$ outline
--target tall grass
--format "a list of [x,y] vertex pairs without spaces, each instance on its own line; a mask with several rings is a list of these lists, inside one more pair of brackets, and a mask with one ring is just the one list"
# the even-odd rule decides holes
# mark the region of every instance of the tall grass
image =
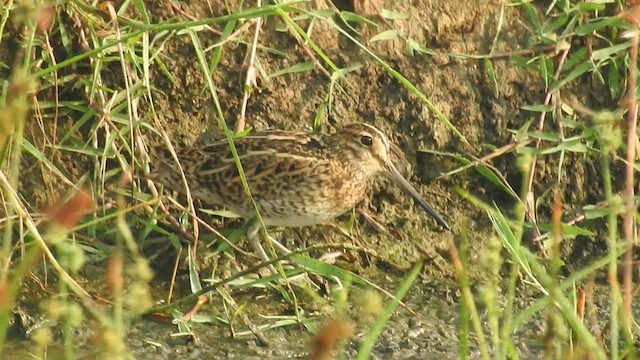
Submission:
[[[474,304],[479,301],[485,307],[493,344],[478,341],[478,346],[485,349],[483,357],[491,350],[495,359],[519,357],[509,336],[542,314],[547,319],[540,345],[546,358],[593,358],[602,359],[635,358],[634,334],[638,332],[633,317],[631,253],[637,241],[635,231],[625,231],[623,239],[618,236],[619,219],[627,226],[635,223],[638,213],[637,199],[634,195],[634,177],[637,170],[636,101],[637,28],[636,5],[623,9],[616,3],[552,3],[546,10],[527,2],[513,2],[528,19],[525,25],[533,52],[525,59],[520,52],[456,57],[500,61],[509,55],[514,64],[539,75],[545,87],[545,95],[540,104],[527,104],[522,110],[538,113],[536,128],[531,121],[514,133],[515,143],[474,162],[457,156],[465,165],[452,174],[472,167],[510,196],[514,196],[505,176],[487,162],[508,152],[518,159],[523,181],[514,209],[503,209],[493,204],[485,204],[471,192],[458,188],[458,193],[488,213],[505,253],[492,252],[494,272],[503,263],[508,265],[506,292],[493,285],[482,288],[485,296],[464,297],[461,306],[471,315],[461,320],[476,323],[483,318]],[[599,163],[602,188],[593,195],[596,204],[567,204],[579,211],[578,215],[565,213],[565,189],[576,184],[573,169],[565,167],[570,157]],[[565,266],[562,250],[569,241],[593,241],[606,238],[607,254],[574,271],[567,277],[562,275],[561,268]],[[585,309],[585,305],[602,307],[607,305],[594,302],[592,277],[606,268],[610,302],[607,330],[603,334],[595,318],[585,317],[585,311],[596,312],[597,308]],[[536,290],[541,297],[525,309],[516,309],[513,299],[518,280]],[[537,177],[540,160],[557,163],[555,185],[547,186]],[[598,101],[611,104],[610,108],[592,109],[582,103],[588,100],[583,87],[598,89]],[[539,254],[533,253],[525,241],[529,233],[540,246]],[[508,300],[501,311],[493,310],[496,297],[506,296]],[[626,169],[626,182],[617,177],[612,168]],[[541,208],[547,208],[548,223],[540,221]],[[460,282],[465,294],[470,292],[468,282]],[[617,266],[624,256],[624,267]],[[466,339],[469,330],[460,333]],[[627,126],[622,126],[626,112]],[[628,136],[625,143],[623,136],[625,129]],[[619,274],[625,280],[620,285]],[[486,74],[500,78],[500,74]],[[458,257],[452,248],[454,259]]]

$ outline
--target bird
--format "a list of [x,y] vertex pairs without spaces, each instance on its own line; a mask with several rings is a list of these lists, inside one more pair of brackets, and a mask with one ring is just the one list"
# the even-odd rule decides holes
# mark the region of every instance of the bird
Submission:
[[[210,204],[222,206],[245,219],[256,219],[256,208],[264,225],[268,227],[306,227],[328,222],[352,209],[365,198],[367,186],[376,175],[384,174],[406,193],[444,229],[450,230],[450,226],[444,219],[399,172],[394,164],[394,160],[405,158],[403,152],[381,131],[372,125],[364,123],[354,123],[343,127],[332,134],[289,131],[272,129],[259,131],[252,131],[247,135],[234,139],[233,143],[252,199],[246,194],[235,158],[227,140],[216,141],[207,145],[182,149],[175,152],[177,160],[167,147],[162,145],[149,146],[154,169],[146,175],[147,179],[157,182],[174,191],[186,193],[181,168],[192,196]],[[256,223],[246,234],[257,254],[264,262],[270,261],[256,236],[262,224]],[[176,160],[180,162],[180,167],[176,166]]]

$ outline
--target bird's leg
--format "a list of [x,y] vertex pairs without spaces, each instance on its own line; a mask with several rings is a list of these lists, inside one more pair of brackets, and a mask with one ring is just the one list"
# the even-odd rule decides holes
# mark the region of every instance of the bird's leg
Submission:
[[[262,226],[258,220],[254,217],[248,221],[247,225],[246,236],[256,255],[264,262],[269,262],[270,259],[262,246],[260,242],[260,231]],[[269,266],[272,268],[272,272],[274,272],[273,266]]]
[[264,231],[264,235],[272,244],[278,251],[285,255],[291,253],[291,251],[274,238],[269,235],[266,231]]
[[[268,234],[263,228],[262,224],[254,217],[248,221],[246,235],[253,249],[256,254],[263,262],[267,262],[271,261],[271,260],[264,249],[260,242],[260,234],[262,233],[264,237],[272,243],[276,249],[284,254],[289,254],[291,250],[289,250]],[[273,274],[277,273],[276,269],[271,265],[268,267]]]

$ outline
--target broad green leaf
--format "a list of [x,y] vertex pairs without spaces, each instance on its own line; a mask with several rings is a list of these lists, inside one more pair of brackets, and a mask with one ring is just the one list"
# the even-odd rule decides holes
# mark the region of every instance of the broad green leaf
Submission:
[[531,138],[544,140],[547,141],[559,142],[561,140],[559,134],[555,133],[549,133],[545,132],[533,131],[528,134]]
[[589,1],[578,2],[578,9],[580,12],[591,11],[600,11],[605,9],[605,4]]
[[499,85],[497,79],[497,77],[493,63],[490,59],[485,58],[483,61],[486,72],[493,85],[494,89],[494,95],[497,99],[499,96]]
[[609,17],[611,18],[600,18],[594,21],[581,25],[576,28],[576,34],[581,37],[592,33],[605,28],[613,24],[617,19]]
[[585,61],[572,70],[567,76],[556,83],[548,92],[554,92],[565,86],[568,83],[574,80],[584,74],[593,71],[593,64],[589,62]]
[[26,139],[23,139],[23,149],[28,153],[32,155],[39,162],[43,164],[50,170],[58,176],[63,182],[72,187],[76,187],[62,172],[56,165],[52,162],[41,152]]
[[[592,236],[596,235],[591,231],[573,225],[561,224],[561,231],[562,235],[575,236]],[[539,224],[538,227],[542,230],[549,232],[552,231],[553,225],[551,224]]]
[[199,313],[192,315],[190,319],[193,323],[211,324],[222,325],[228,325],[229,321],[217,316]]
[[410,18],[411,17],[407,14],[397,12],[385,9],[382,9],[380,15],[384,18],[388,20],[405,20]]
[[475,167],[475,170],[495,185],[502,189],[505,192],[515,199],[519,198],[516,192],[507,184],[503,180],[503,179],[495,174],[493,170],[483,165],[479,165]]
[[564,63],[561,68],[561,72],[565,72],[575,67],[580,63],[584,62],[587,58],[587,47],[580,47],[571,53],[568,59]]
[[335,10],[331,8],[325,8],[327,9],[322,9],[308,13],[302,13],[298,16],[292,17],[292,20],[296,21],[307,20],[313,18],[326,19],[334,15],[335,14]]
[[272,78],[283,75],[288,74],[304,72],[310,71],[314,69],[314,62],[312,61],[307,61],[305,62],[296,64],[292,66],[280,70],[268,75],[268,78]]
[[341,14],[342,18],[346,21],[348,21],[358,23],[367,24],[371,26],[378,27],[378,24],[370,20],[355,13],[347,11],[342,11]]
[[613,56],[622,53],[626,53],[630,46],[630,42],[623,42],[623,43],[603,48],[593,51],[592,55],[592,59],[597,62],[609,59],[615,57]]
[[534,105],[526,105],[521,107],[522,110],[525,110],[535,112],[550,112],[554,109],[551,105],[537,104]]
[[115,157],[115,152],[113,148],[105,149],[101,149],[90,147],[83,143],[78,143],[78,141],[74,139],[70,139],[68,142],[72,144],[66,145],[58,145],[54,147],[57,149],[86,155],[100,157],[104,156],[111,159]]
[[202,290],[202,287],[197,269],[196,263],[191,246],[188,246],[188,257],[189,277],[192,294]]
[[394,29],[390,30],[384,31],[376,35],[369,40],[370,43],[378,41],[394,40],[398,38],[398,31]]
[[415,52],[431,55],[435,54],[435,51],[432,50],[418,43],[412,39],[411,40],[410,38],[406,40],[406,44],[407,50],[411,56],[415,56]]
[[562,151],[566,151],[578,153],[585,153],[589,152],[593,150],[583,143],[578,140],[571,140],[567,141],[564,141],[557,145],[557,146],[540,151],[540,154],[545,155],[556,153]]

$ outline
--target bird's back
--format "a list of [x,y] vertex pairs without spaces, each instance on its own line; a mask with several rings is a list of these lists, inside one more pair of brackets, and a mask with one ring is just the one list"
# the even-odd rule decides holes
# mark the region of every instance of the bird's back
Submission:
[[[347,211],[364,196],[366,181],[355,180],[336,155],[336,149],[329,135],[270,130],[256,132],[233,141],[250,191],[266,224],[274,226],[306,226],[324,222]],[[210,203],[224,206],[246,219],[254,215],[254,208],[244,190],[238,168],[227,141],[219,141],[206,146],[178,151],[177,156],[193,196]],[[156,169],[146,177],[179,192],[185,192],[184,183],[175,160],[169,150],[163,147],[154,147],[151,152]]]

